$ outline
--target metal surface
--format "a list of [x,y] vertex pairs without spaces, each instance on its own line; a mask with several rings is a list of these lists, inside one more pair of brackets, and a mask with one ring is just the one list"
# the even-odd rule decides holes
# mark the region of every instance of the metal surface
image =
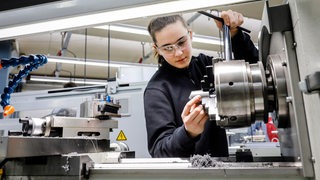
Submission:
[[9,160],[6,164],[5,173],[5,178],[11,180],[33,179],[34,180],[50,179],[54,180],[58,179],[71,180],[76,180],[87,179],[89,175],[89,169],[93,167],[93,161],[87,155],[75,154],[66,154],[68,155],[63,155],[35,157],[23,158],[18,161],[13,161]]
[[266,82],[264,73],[262,63],[252,64],[250,65],[243,61],[240,60],[236,61],[228,61],[215,63],[214,67],[215,77],[215,81],[217,104],[218,113],[221,118],[221,120],[216,123],[221,126],[232,127],[239,127],[248,126],[255,122],[255,120],[266,120],[267,116],[265,109],[265,96]]
[[229,27],[227,25],[223,24],[222,28],[223,34],[224,50],[224,57],[226,61],[228,61],[232,60],[232,51],[231,36]]
[[[292,14],[292,20],[294,25],[294,40],[297,53],[297,63],[299,67],[299,75],[300,79],[304,79],[308,75],[314,72],[319,71],[320,67],[319,60],[320,54],[319,47],[320,37],[316,35],[319,33],[320,25],[320,12],[317,10],[320,5],[320,1],[316,0],[308,0],[310,1],[298,0],[294,1],[290,0],[290,7]],[[320,123],[319,119],[320,115],[319,106],[320,108],[320,102],[319,93],[310,95],[303,95],[302,102],[296,102],[304,105],[305,112],[305,116],[303,120],[298,122],[306,124],[307,132],[304,128],[299,134],[303,140],[308,139],[310,140],[311,152],[306,153],[305,160],[310,162],[309,170],[312,169],[311,165],[314,165],[315,179],[320,179],[320,146],[319,135]],[[308,142],[302,141],[301,147],[308,147]],[[302,116],[298,111],[297,115]],[[294,84],[293,87],[297,87]]]
[[90,172],[90,179],[102,179],[106,177],[113,179],[268,179],[272,178],[281,179],[304,179],[301,175],[301,164],[297,163],[230,163],[218,162],[217,167],[207,168],[202,168],[192,167],[191,163],[188,160],[175,158],[162,158],[158,159],[152,158],[154,159],[123,159],[120,164],[95,164],[93,169]]
[[22,134],[26,136],[35,136],[58,137],[71,137],[90,136],[99,139],[109,139],[110,129],[117,128],[118,126],[118,121],[110,119],[105,120],[101,120],[94,118],[87,118],[65,117],[53,116],[49,116],[44,118],[23,118],[18,122],[22,123]]
[[66,154],[74,152],[82,153],[95,152],[109,151],[111,150],[109,146],[110,141],[105,139],[99,139],[86,137],[80,138],[61,138],[39,137],[3,136],[0,137],[1,141],[0,156],[1,164],[4,159],[27,157],[46,156]]
[[[282,142],[281,152],[285,155],[297,157],[298,160],[301,160],[303,167],[303,175],[306,177],[314,177],[316,172],[320,172],[313,166],[310,140],[309,131],[307,125],[305,104],[298,84],[300,80],[300,70],[301,66],[298,62],[303,61],[304,57],[297,58],[297,47],[294,38],[295,33],[299,34],[301,32],[294,29],[297,24],[293,22],[292,27],[289,31],[286,23],[284,23],[282,32],[273,32],[270,41],[270,49],[269,54],[278,56],[279,61],[277,66],[278,70],[284,71],[282,75],[278,74],[276,78],[278,82],[276,87],[279,94],[277,94],[279,102],[278,104],[279,110],[279,117],[282,116],[287,123],[287,128],[280,128],[280,140]],[[293,1],[289,1],[290,10],[292,11],[290,21],[295,15],[296,9],[293,7],[297,6],[297,3]],[[274,18],[273,21],[281,21],[287,18],[285,16],[280,18]],[[281,115],[285,115],[285,105],[288,108],[287,117]],[[283,92],[286,85],[287,95]],[[307,37],[309,31],[304,31]],[[297,7],[302,8],[301,3]],[[270,27],[267,26],[270,32]]]
[[[147,82],[141,82],[137,83],[131,83],[127,86],[122,86],[117,89],[117,93],[112,95],[113,98],[118,101],[121,106],[118,113],[123,116],[120,118],[111,118],[118,121],[118,128],[113,129],[109,135],[111,143],[118,142],[122,142],[127,144],[131,151],[135,151],[135,157],[145,158],[150,157],[147,147],[147,137],[145,129],[145,122],[143,108],[143,92]],[[51,90],[31,91],[20,93],[13,93],[11,99],[12,103],[21,117],[42,117],[52,113],[52,109],[59,108],[64,108],[68,107],[77,111],[76,117],[75,119],[79,118],[81,110],[80,106],[83,102],[94,99],[96,94],[105,93],[105,86],[90,86],[88,87],[77,87],[72,90],[68,89],[57,89]],[[21,131],[21,126],[17,119],[10,118],[0,120],[0,128],[5,130],[5,135],[8,130],[12,130]],[[118,141],[117,138],[122,130],[127,139],[123,141]],[[70,132],[76,133],[78,129],[71,128],[71,124],[63,126],[69,127]],[[105,127],[103,131],[109,131]],[[98,128],[94,129],[98,131]]]
[[[89,117],[102,119],[106,118],[115,117],[121,117],[121,115],[117,113],[119,108],[121,108],[121,106],[117,104],[110,103],[105,101],[102,101],[98,99],[94,99],[96,100],[87,101],[83,102],[80,107],[81,108],[81,112],[80,116],[83,117]],[[115,112],[108,111],[106,110],[111,110]]]
[[109,139],[109,137],[110,129],[117,128],[118,126],[118,121],[114,120],[100,120],[93,118],[82,118],[62,117],[54,117],[54,121],[52,121],[51,126],[52,127],[56,128],[58,127],[63,128],[62,136],[65,137],[76,137],[80,135],[82,134],[80,133],[93,132],[99,132],[99,135],[93,136],[94,137],[100,139],[100,138],[105,139]]
[[[310,152],[310,146],[309,141],[304,134],[308,134],[305,121],[305,114],[302,101],[302,94],[297,90],[299,79],[299,74],[295,52],[294,45],[292,31],[286,31],[284,32],[273,32],[270,42],[270,51],[267,60],[266,70],[269,74],[268,79],[268,87],[267,91],[268,103],[262,110],[266,111],[270,111],[270,109],[274,109],[277,115],[279,132],[281,145],[281,150],[282,156],[301,158],[304,167],[303,170],[303,175],[307,177],[313,177],[314,175],[313,169],[310,160],[311,155]],[[221,80],[216,79],[217,95],[217,101],[228,102],[232,102],[232,105],[237,106],[238,98],[228,99],[219,99],[221,90],[219,91],[221,84],[219,84]],[[239,95],[250,102],[248,105],[254,105],[253,101],[250,101],[250,96],[242,96],[242,91],[233,94]],[[218,106],[218,111],[221,115],[228,114],[232,115],[235,109],[227,113],[221,112],[219,105]],[[229,92],[233,93],[232,89],[225,89],[225,93]],[[251,91],[247,91],[248,94],[257,95]],[[246,78],[239,78],[243,80],[246,82]],[[229,86],[232,80],[223,82],[229,82]],[[263,93],[265,87],[261,87]],[[218,76],[220,72],[215,71]],[[221,79],[222,75],[217,77]],[[237,79],[237,77],[233,77],[232,79]],[[245,118],[249,119],[250,115]],[[224,74],[224,77],[229,75]],[[225,106],[229,108],[231,106]]]
[[288,97],[287,86],[287,82],[285,74],[285,65],[287,60],[286,59],[283,54],[273,54],[268,56],[267,61],[266,69],[267,73],[268,85],[268,91],[274,92],[272,93],[268,93],[268,102],[269,106],[272,106],[274,110],[275,109],[277,113],[278,125],[279,128],[285,128],[289,127],[288,112],[288,105],[286,101],[287,95]]
[[[209,104],[207,100],[203,102],[213,106],[214,111],[220,118],[215,119],[218,126],[229,127],[241,127],[248,126],[257,120],[263,120],[267,122],[268,112],[275,112],[282,157],[292,157],[294,162],[301,162],[303,167],[302,170],[304,177],[315,177],[310,144],[309,135],[306,121],[306,117],[302,95],[299,89],[299,70],[296,53],[296,44],[293,37],[293,26],[291,23],[291,15],[289,9],[289,4],[286,3],[280,6],[273,7],[269,7],[267,1],[262,25],[265,33],[271,32],[263,46],[270,45],[270,49],[264,49],[264,57],[267,50],[268,52],[266,59],[256,64],[248,64],[243,61],[233,62],[227,61],[215,63],[213,73],[216,92],[216,96],[211,96],[212,100],[217,104]],[[285,17],[275,18],[279,12]],[[280,21],[286,21],[284,24]],[[212,94],[209,90],[208,94]],[[205,108],[208,105],[204,104]],[[264,63],[265,67],[261,64]],[[209,95],[204,97],[210,97]]]
[[[240,102],[242,112],[248,117],[253,117],[252,111],[260,112],[262,117],[263,108],[267,107],[262,100],[267,100],[277,112],[281,128],[279,128],[281,148],[281,153],[283,157],[293,157],[293,162],[243,163],[222,163],[223,167],[207,168],[193,168],[188,161],[175,159],[170,160],[146,159],[121,160],[119,164],[95,164],[90,170],[90,179],[103,179],[107,178],[114,179],[272,179],[319,179],[319,149],[320,145],[317,138],[319,130],[319,94],[307,95],[303,96],[298,87],[299,77],[304,77],[312,71],[317,71],[319,67],[317,59],[320,57],[317,44],[319,42],[314,39],[320,24],[313,21],[319,22],[319,11],[315,8],[320,6],[318,1],[314,0],[306,1],[289,1],[292,12],[294,28],[295,33],[289,32],[272,32],[270,39],[270,49],[266,71],[258,65],[251,66],[244,64],[237,65],[236,77],[230,72],[229,78],[235,79],[240,84],[238,90],[241,95],[240,97],[236,96],[236,102]],[[26,178],[39,179],[49,179],[45,173],[39,176],[27,175],[19,177],[8,177],[13,179]],[[51,96],[45,95],[39,100],[47,100],[47,103],[58,97],[56,94]],[[263,75],[266,74],[267,99],[264,95]],[[228,79],[222,79],[225,85],[220,87],[228,89],[222,91],[231,91],[227,85],[230,85]],[[140,107],[135,104],[136,111],[143,113]],[[122,98],[129,99],[126,94],[122,94]],[[227,94],[219,97],[231,98]],[[256,92],[254,96],[246,94]],[[61,168],[60,164],[54,167]],[[61,94],[65,98],[69,96]],[[309,16],[314,17],[311,21]],[[50,174],[47,170],[43,172]],[[129,100],[136,100],[136,97]],[[302,18],[305,22],[300,22]],[[224,65],[228,68],[228,63]],[[133,132],[137,133],[137,128]],[[255,84],[250,82],[259,82]],[[52,168],[52,165],[46,168]],[[257,106],[252,107],[255,103]],[[66,179],[70,177],[62,177]],[[256,100],[253,99],[257,96]]]

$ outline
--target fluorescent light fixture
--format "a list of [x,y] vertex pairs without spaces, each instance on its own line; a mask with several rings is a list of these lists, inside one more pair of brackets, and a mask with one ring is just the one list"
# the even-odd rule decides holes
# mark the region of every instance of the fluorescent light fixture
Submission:
[[105,61],[101,60],[88,60],[80,59],[72,58],[74,59],[69,58],[59,57],[50,57],[49,55],[48,60],[48,62],[60,63],[67,64],[85,65],[90,66],[95,66],[108,67],[113,67],[128,66],[126,65],[122,65],[118,63],[117,64],[113,63],[113,62],[109,64]]
[[87,85],[105,85],[107,84],[107,80],[103,80],[87,79],[81,79],[77,78],[72,81],[70,81],[70,78],[66,78],[58,77],[60,78],[54,77],[40,76],[36,76],[32,75],[31,74],[30,81],[43,82],[47,82],[64,83],[73,82],[77,84],[83,84],[85,83]]
[[94,27],[98,29],[108,30],[110,28],[111,31],[115,31],[119,32],[135,34],[149,36],[149,34],[147,30],[143,27],[130,25],[118,24],[113,24],[109,26],[107,25]]
[[191,37],[193,37],[192,40],[193,42],[202,43],[209,44],[220,45],[224,43],[218,38],[208,36],[198,35],[195,34]]
[[80,58],[74,58],[55,56],[47,56],[48,62],[54,63],[73,64],[90,66],[109,67],[113,67],[117,68],[121,67],[140,66],[138,67],[144,66],[148,66],[153,67],[157,65],[148,64],[130,63],[126,62],[122,62],[116,61],[118,62],[112,61],[111,60],[109,64],[108,61],[104,60],[99,60],[89,59],[85,60]]
[[5,27],[0,28],[0,40],[11,39],[20,36],[48,32],[68,30],[77,29],[87,27],[92,27],[113,22],[121,21],[125,20],[158,15],[165,14],[180,12],[185,12],[195,10],[207,9],[213,7],[244,2],[248,2],[250,0],[196,0],[181,0],[177,1],[173,1],[165,2],[154,4],[128,8],[111,11],[92,13],[94,14],[86,14],[78,15],[74,17],[66,17],[59,19],[49,19],[44,22],[33,22],[29,24],[26,22],[20,23],[20,25]]
[[[109,26],[107,25],[103,26],[98,26],[94,28],[108,30],[109,27],[111,31],[114,31],[126,33],[149,36],[149,34],[146,28],[145,27],[129,25],[119,24],[113,24]],[[193,36],[193,42],[202,43],[208,44],[221,45],[221,40],[220,42],[219,38],[209,37],[211,36],[198,35],[194,33]]]

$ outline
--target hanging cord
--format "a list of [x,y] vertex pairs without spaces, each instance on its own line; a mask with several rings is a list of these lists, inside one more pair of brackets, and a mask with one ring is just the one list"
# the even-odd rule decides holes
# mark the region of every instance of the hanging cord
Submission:
[[145,59],[146,58],[145,53],[145,42],[141,42],[142,48],[142,56],[139,60],[138,63],[142,63]]
[[[75,83],[76,69],[76,64],[74,64],[73,71],[73,80]],[[74,58],[77,58],[76,54],[68,49],[66,49],[64,50],[71,54]],[[71,71],[67,71],[70,72],[70,83],[72,80],[72,72]]]
[[107,79],[111,78],[110,77],[110,53],[111,55],[110,51],[111,47],[110,46],[111,43],[109,42],[111,41],[110,38],[111,37],[110,30],[110,23],[108,26],[108,35],[107,33],[108,38],[108,42],[106,43],[108,43],[108,47],[107,52],[108,50],[107,61],[107,65],[108,63],[107,70]]
[[49,55],[50,53],[52,40],[52,33],[50,33],[49,44],[48,43],[48,48],[47,51]]
[[[61,47],[57,54],[57,56],[65,56],[65,54],[66,52],[70,54],[75,58],[77,58],[76,54],[68,49],[67,47],[66,40],[68,44],[69,43],[70,37],[71,36],[70,32],[62,32],[60,33],[61,35]],[[75,82],[76,66],[76,64],[74,64],[73,71],[73,75],[71,71],[69,71],[62,69],[57,72],[66,72],[70,74],[69,76],[70,80],[68,81],[72,82],[72,77],[73,77],[73,81]],[[56,63],[56,68],[58,65],[58,63]],[[66,35],[68,35],[67,37],[66,39]],[[57,71],[57,68],[56,69]]]
[[86,75],[86,69],[87,55],[87,27],[85,30],[85,44],[84,59],[84,63],[85,61],[84,68],[84,87],[86,84],[86,77],[87,73]]
[[[61,45],[60,45],[61,46],[61,51],[63,51],[63,47],[64,47],[64,40],[66,35],[66,32],[61,32],[60,34],[61,34]],[[62,53],[62,52],[61,53]]]
[[[73,80],[75,83],[76,69],[76,64],[74,64],[73,71]],[[66,51],[71,54],[72,54],[74,58],[77,58],[76,54],[68,49],[65,49],[65,51]],[[72,75],[71,71],[67,71],[70,72],[70,83],[72,80]]]
[[61,72],[64,72],[69,73],[69,81],[72,82],[72,72],[71,71],[63,70],[62,68]]

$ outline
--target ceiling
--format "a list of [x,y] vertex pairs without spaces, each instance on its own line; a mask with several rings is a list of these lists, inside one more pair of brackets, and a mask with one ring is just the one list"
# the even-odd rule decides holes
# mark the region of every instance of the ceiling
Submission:
[[[67,45],[67,51],[64,51],[63,56],[90,59],[94,59],[106,62],[108,60],[134,63],[151,64],[158,64],[151,54],[152,48],[151,38],[146,35],[140,35],[129,33],[119,32],[110,30],[108,35],[108,30],[104,30],[91,27],[86,29],[84,28],[68,31],[71,35]],[[63,32],[52,32],[50,33],[42,33],[34,35],[29,35],[15,38],[18,55],[25,54],[25,55],[34,54],[44,54],[50,56],[56,56],[62,47],[63,39]],[[252,1],[254,2],[243,3],[220,7],[215,7],[214,10],[222,11],[230,9],[242,13],[245,18],[245,22],[242,27],[251,30],[250,34],[254,43],[258,44],[258,36],[260,28],[260,21],[264,5],[264,1]],[[86,77],[92,79],[105,79],[109,76],[115,78],[117,69],[113,68],[86,66],[81,65],[59,64],[59,77],[68,77],[70,76],[80,78]],[[203,15],[199,15],[189,26],[195,34],[219,38],[221,36],[213,20]],[[214,56],[219,56],[222,47],[218,45],[199,43],[193,42],[194,52],[195,55],[201,52]],[[151,17],[146,17],[142,18],[134,19],[117,22],[111,24],[115,24],[128,25],[144,29],[146,28]],[[57,69],[57,63],[48,63],[30,74],[46,76],[54,76]],[[196,12],[184,12],[183,16],[187,21],[196,14]],[[282,0],[271,0],[270,3],[272,6],[282,3]],[[117,0],[113,2],[120,4]],[[17,73],[17,70],[12,71]]]

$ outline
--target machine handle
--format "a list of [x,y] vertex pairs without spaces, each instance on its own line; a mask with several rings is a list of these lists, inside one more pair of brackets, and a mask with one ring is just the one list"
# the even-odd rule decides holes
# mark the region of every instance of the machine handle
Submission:
[[[202,14],[209,17],[219,21],[223,23],[224,24],[223,18],[219,17],[204,11],[198,11],[198,13]],[[251,33],[251,31],[245,28],[238,26],[237,28],[240,30],[245,31],[243,32]]]
[[[223,32],[224,50],[225,57],[223,58],[227,61],[232,60],[232,51],[231,38],[230,31],[229,27],[225,24],[223,19],[222,18],[211,14],[204,11],[198,11],[198,13],[205,15],[218,21],[222,22],[223,26],[222,28]],[[236,27],[240,30],[250,33],[250,31],[246,29],[241,27]]]
[[223,31],[223,35],[224,47],[224,53],[225,57],[224,57],[226,61],[232,60],[232,51],[231,36],[229,27],[225,24],[223,22],[223,28],[222,26]]

